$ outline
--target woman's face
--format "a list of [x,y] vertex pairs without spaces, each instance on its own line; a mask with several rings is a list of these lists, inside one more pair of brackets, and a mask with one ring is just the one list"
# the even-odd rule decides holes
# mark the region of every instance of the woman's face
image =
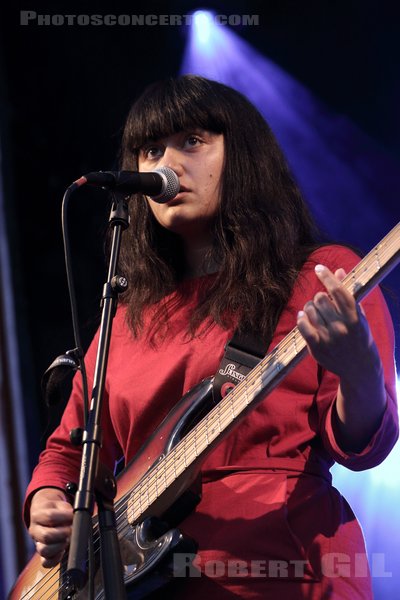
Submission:
[[210,240],[210,225],[216,214],[220,199],[220,185],[224,161],[224,140],[223,135],[199,129],[176,133],[167,137],[145,143],[140,150],[138,160],[139,171],[146,172],[162,167],[169,167],[178,175],[180,183],[180,192],[171,200],[164,204],[160,204],[148,198],[149,205],[157,221],[165,228],[181,236],[187,246],[192,247],[207,244]]

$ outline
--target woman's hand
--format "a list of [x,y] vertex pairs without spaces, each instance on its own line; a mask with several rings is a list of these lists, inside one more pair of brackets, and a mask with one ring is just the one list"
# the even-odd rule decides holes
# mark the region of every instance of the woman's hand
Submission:
[[381,360],[364,313],[351,294],[341,283],[347,273],[342,269],[338,269],[334,274],[326,267],[318,264],[315,269],[316,274],[325,287],[327,292],[318,292],[312,301],[308,302],[298,314],[298,327],[306,342],[310,353],[323,367],[339,376],[340,382],[333,414],[333,426],[338,443],[346,451],[359,452],[364,449],[379,426],[386,406],[386,395]]
[[306,342],[312,356],[325,368],[343,378],[354,379],[364,374],[365,369],[380,362],[367,320],[361,308],[341,283],[346,274],[343,269],[339,269],[333,274],[328,268],[318,264],[314,270],[326,289],[326,292],[318,292],[312,301],[308,302],[298,316],[298,327]]
[[71,533],[71,528],[73,516],[73,509],[62,490],[55,488],[42,488],[35,493],[31,501],[29,533],[35,542],[37,551],[41,558],[42,565],[45,567],[52,567],[57,565],[60,561],[69,542]]

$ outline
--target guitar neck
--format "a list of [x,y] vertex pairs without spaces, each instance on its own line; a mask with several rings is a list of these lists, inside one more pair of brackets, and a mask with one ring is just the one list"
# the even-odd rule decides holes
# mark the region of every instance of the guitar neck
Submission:
[[[130,494],[128,517],[129,522],[136,522],[141,516],[168,488],[196,462],[201,462],[208,454],[254,406],[276,387],[289,371],[293,369],[306,353],[306,343],[296,326],[261,362],[190,431],[178,444],[143,477]],[[359,301],[391,271],[400,260],[400,222],[365,257],[343,280],[342,285]]]
[[359,301],[363,298],[377,285],[384,279],[391,270],[393,270],[400,260],[400,222],[363,258],[346,277],[342,283],[347,290]]

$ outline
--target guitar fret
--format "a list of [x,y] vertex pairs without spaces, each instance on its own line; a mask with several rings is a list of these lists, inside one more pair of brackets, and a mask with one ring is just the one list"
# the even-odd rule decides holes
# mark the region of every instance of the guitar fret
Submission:
[[167,470],[165,465],[163,465],[164,473],[164,481],[165,489],[167,489],[168,485],[166,477],[167,477]]
[[183,438],[183,447],[184,445],[183,452],[183,458],[185,470],[187,468],[186,455],[186,443],[187,437]]
[[199,454],[201,454],[207,447],[209,445],[208,440],[207,432],[205,431],[206,432],[202,432],[201,443],[201,449]]
[[193,438],[194,436],[194,450],[196,458],[198,456],[197,451],[197,442],[196,429]]
[[138,491],[139,503],[139,508],[142,514],[143,510],[142,503],[143,497],[143,493],[142,486],[141,484]]
[[377,246],[375,251],[376,267],[376,271],[379,271],[381,267],[380,263],[379,254],[379,250]]
[[234,409],[234,399],[233,395],[231,395],[230,404],[231,413],[232,417],[232,419],[233,421],[236,417]]
[[208,420],[208,421],[212,420],[212,427],[214,427],[210,430],[209,428],[209,432],[211,436],[212,441],[215,437],[215,422],[214,424],[215,418],[214,412],[213,410],[211,414],[210,412],[210,418],[206,420]]
[[184,461],[181,460],[182,456],[183,455],[179,456],[177,460],[173,460],[174,456],[174,453],[171,454],[171,459],[174,464],[174,468],[175,480],[182,473],[183,473],[185,469],[185,465]]
[[248,406],[250,401],[249,402],[248,393],[248,386],[246,385],[245,384],[244,393],[246,406]]
[[156,491],[156,497],[160,497],[159,485],[162,489],[163,472],[162,474],[163,469],[163,465],[160,462],[157,467],[154,479],[155,483]]
[[221,433],[221,423],[220,418],[221,408],[221,404],[217,405],[218,410],[217,413],[217,419],[218,434]]
[[149,487],[150,486],[146,485],[146,494],[147,508],[150,507],[149,491]]
[[155,484],[156,492],[156,497],[158,497],[158,481],[157,476],[158,472],[158,468],[156,468],[155,478],[153,475],[153,480]]
[[207,446],[211,445],[210,444],[208,433],[208,421],[206,421],[205,424],[205,431]]

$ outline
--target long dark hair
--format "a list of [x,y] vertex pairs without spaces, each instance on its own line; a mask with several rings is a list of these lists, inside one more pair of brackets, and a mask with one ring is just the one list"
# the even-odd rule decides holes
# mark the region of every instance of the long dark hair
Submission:
[[[241,94],[226,85],[197,76],[187,75],[176,79],[170,79],[151,85],[132,106],[125,125],[121,151],[121,168],[129,170],[137,170],[139,149],[149,139],[155,140],[179,132],[199,128],[224,135],[225,155],[219,211],[214,223],[212,257],[219,266],[219,271],[205,287],[187,328],[193,336],[202,323],[214,321],[226,327],[237,319],[244,328],[250,327],[264,336],[271,335],[282,307],[286,304],[299,269],[315,244],[316,229],[283,155],[267,123],[254,106]],[[128,322],[135,335],[139,333],[143,323],[143,311],[169,295],[169,301],[163,301],[152,319],[156,329],[167,323],[170,303],[185,302],[179,291],[185,268],[182,242],[178,236],[162,228],[153,216],[147,202],[134,199],[130,204],[131,227],[124,233],[119,267],[129,282],[129,289],[121,299],[128,307]]]

